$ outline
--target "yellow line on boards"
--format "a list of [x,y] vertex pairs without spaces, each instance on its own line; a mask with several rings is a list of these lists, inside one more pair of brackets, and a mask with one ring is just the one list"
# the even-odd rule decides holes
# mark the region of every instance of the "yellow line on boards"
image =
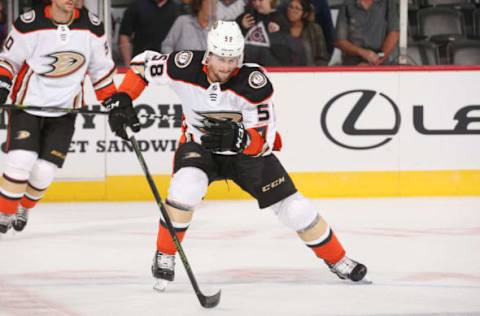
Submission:
[[[374,172],[336,172],[294,173],[290,174],[299,191],[306,196],[314,198],[335,197],[376,197],[399,196],[453,196],[480,195],[480,170],[435,170],[433,171],[412,171],[392,172],[388,171]],[[152,200],[153,196],[149,188],[145,177],[141,175],[133,176],[109,176],[103,181],[54,182],[46,193],[45,201],[113,201]],[[206,199],[247,199],[251,197],[231,181],[218,181],[211,184]],[[170,175],[153,176],[157,186],[163,198],[165,198],[169,182]]]

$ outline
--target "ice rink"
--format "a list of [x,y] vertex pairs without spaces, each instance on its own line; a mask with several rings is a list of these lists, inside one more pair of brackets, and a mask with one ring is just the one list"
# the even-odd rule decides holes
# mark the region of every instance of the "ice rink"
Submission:
[[150,267],[154,252],[159,210],[154,202],[110,203],[44,203],[35,208],[25,232],[14,234],[10,232],[0,237],[0,315],[30,316],[35,315],[80,315],[93,316],[116,315],[140,316],[149,315],[234,315],[238,316],[263,315],[463,315],[480,315],[480,198],[460,198],[346,199],[323,199],[313,201],[334,229],[351,257],[368,265],[372,285],[357,285],[342,281],[331,273],[296,236],[280,223],[270,211],[259,211],[254,201],[207,201],[197,210],[183,245],[203,293],[211,294],[221,288],[223,296],[218,307],[207,311],[198,304],[181,262],[177,257],[176,280],[164,294],[152,290]]

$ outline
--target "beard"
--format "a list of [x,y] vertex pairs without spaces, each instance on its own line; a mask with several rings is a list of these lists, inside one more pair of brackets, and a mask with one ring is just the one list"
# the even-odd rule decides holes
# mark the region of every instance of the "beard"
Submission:
[[233,70],[230,72],[214,72],[213,70],[209,76],[209,79],[214,82],[224,83],[229,80],[233,72]]

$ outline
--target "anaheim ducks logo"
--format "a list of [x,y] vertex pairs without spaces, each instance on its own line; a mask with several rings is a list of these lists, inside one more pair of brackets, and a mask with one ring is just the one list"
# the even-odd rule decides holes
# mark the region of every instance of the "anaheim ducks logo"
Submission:
[[243,117],[242,118],[242,113],[238,112],[218,111],[220,112],[195,112],[199,115],[206,119],[210,118],[216,120],[228,120],[236,122],[241,122]]
[[238,112],[218,111],[220,112],[195,112],[202,117],[199,121],[201,122],[201,125],[194,125],[194,128],[195,127],[203,133],[207,133],[206,132],[204,128],[206,124],[209,124],[209,119],[218,120],[226,120],[236,122],[242,122],[243,118],[242,114]]
[[30,137],[30,132],[25,130],[21,130],[17,132],[16,135],[15,139],[17,140],[21,140],[26,139]]
[[53,59],[53,62],[49,64],[51,70],[44,73],[41,75],[46,77],[55,78],[66,76],[73,73],[82,67],[85,63],[85,57],[81,54],[76,52],[68,51],[63,52],[59,52],[55,53],[45,56]]

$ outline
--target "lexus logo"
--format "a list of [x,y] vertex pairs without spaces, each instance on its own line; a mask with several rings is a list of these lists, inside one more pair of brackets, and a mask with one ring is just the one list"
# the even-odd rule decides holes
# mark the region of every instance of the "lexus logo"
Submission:
[[360,150],[373,149],[384,145],[391,141],[393,136],[397,133],[400,127],[401,119],[399,108],[387,95],[371,90],[350,90],[335,96],[328,102],[322,111],[321,116],[321,126],[324,133],[328,139],[339,146],[349,149]]

